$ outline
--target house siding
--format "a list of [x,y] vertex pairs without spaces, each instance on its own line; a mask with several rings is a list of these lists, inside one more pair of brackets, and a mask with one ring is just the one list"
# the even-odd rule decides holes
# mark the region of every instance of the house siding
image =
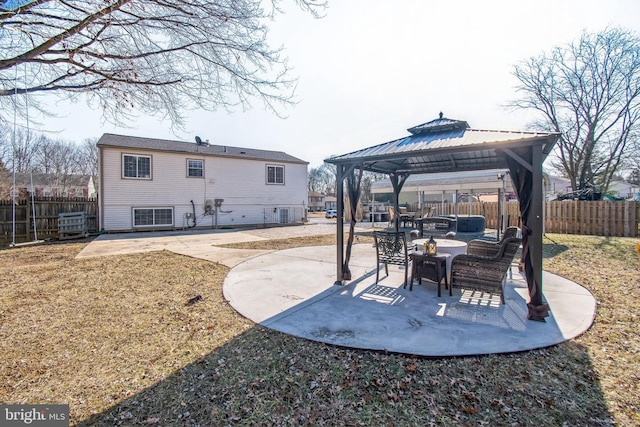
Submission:
[[[307,195],[306,183],[307,177],[307,164],[222,157],[208,155],[202,156],[192,153],[178,153],[115,147],[100,147],[102,163],[101,175],[104,182],[101,201],[103,216],[102,228],[106,231],[125,231],[133,229],[133,208],[156,208],[171,207],[174,211],[174,228],[183,228],[193,223],[185,219],[185,214],[194,212],[190,201],[194,201],[197,226],[212,227],[216,218],[212,215],[205,215],[205,200],[225,199],[216,219],[219,226],[264,224],[265,220],[265,209],[277,209],[287,207],[297,207],[304,211]],[[122,177],[122,154],[145,155],[152,157],[152,179],[131,179]],[[285,185],[266,185],[266,168],[268,164],[282,165],[285,169]],[[204,159],[204,177],[187,177],[187,159]]]

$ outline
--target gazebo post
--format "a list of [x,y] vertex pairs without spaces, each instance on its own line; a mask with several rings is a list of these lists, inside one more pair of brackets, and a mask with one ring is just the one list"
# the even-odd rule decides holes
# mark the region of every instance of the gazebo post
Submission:
[[399,231],[399,225],[400,221],[399,212],[399,194],[406,181],[410,174],[404,174],[390,173],[389,175],[392,185],[394,192],[394,211],[395,209],[394,227],[396,232]]
[[543,280],[542,276],[543,266],[543,234],[544,230],[543,217],[544,204],[543,199],[542,146],[533,146],[531,163],[533,167],[532,174],[531,208],[529,212],[528,225],[534,231],[529,238],[529,244],[534,275],[534,279],[538,286],[537,292],[531,296],[531,305],[538,307],[543,305]]
[[337,227],[336,232],[337,273],[336,278],[335,285],[342,285],[343,281],[344,242],[343,223],[344,199],[343,183],[345,172],[345,166],[338,164],[336,166],[336,207],[337,211],[336,220]]
[[497,240],[499,241],[501,237],[502,229],[503,225],[502,224],[502,218],[503,200],[502,202],[503,196],[502,190],[500,187],[498,190],[497,211]]
[[396,232],[399,230],[399,195],[400,189],[398,181],[398,176],[393,173],[389,175],[392,185],[394,193],[394,197],[393,201],[394,205],[394,228]]

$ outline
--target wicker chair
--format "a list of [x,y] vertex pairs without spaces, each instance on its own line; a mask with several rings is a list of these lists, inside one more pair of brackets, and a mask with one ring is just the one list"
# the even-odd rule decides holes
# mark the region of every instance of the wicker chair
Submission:
[[504,283],[506,275],[520,246],[521,242],[520,238],[508,237],[497,243],[485,242],[473,245],[468,253],[454,257],[451,264],[451,279],[449,290],[452,296],[452,288],[476,290],[500,295],[502,304],[504,304]]
[[520,238],[520,229],[517,227],[508,227],[505,231],[501,240],[496,242],[478,239],[471,240],[468,244],[467,249],[467,254],[471,255],[488,256],[492,256],[499,252],[502,243],[508,238]]
[[397,265],[403,265],[405,268],[405,278],[404,285],[406,286],[408,277],[409,261],[406,236],[404,232],[395,232],[375,231],[374,236],[377,257],[376,272],[376,282],[378,284],[380,267],[380,263],[384,263],[385,272],[388,277],[388,264]]
[[502,239],[503,240],[507,238],[521,238],[521,231],[519,227],[511,226],[507,228],[503,234]]

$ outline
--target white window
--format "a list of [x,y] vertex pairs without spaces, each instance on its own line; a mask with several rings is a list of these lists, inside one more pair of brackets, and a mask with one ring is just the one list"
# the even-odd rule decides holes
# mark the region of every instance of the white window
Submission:
[[266,165],[266,180],[267,184],[276,184],[285,185],[284,174],[285,169],[283,165]]
[[123,154],[122,161],[123,162],[122,169],[124,178],[151,179],[151,156],[136,155],[128,154]]
[[204,168],[203,160],[195,159],[187,159],[187,177],[205,177],[203,172]]
[[133,208],[133,221],[134,227],[166,226],[173,226],[173,208],[169,207],[170,208]]

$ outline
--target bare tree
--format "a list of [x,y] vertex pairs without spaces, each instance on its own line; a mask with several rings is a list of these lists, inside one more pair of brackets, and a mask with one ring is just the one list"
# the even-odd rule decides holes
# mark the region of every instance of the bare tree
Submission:
[[39,146],[35,148],[33,167],[37,172],[41,172],[45,174],[50,174],[54,173],[54,167],[53,165],[57,156],[55,152],[57,147],[55,141],[45,136],[41,140]]
[[51,139],[45,135],[34,132],[27,132],[22,129],[16,130],[15,141],[10,132],[3,132],[0,126],[0,144],[2,148],[0,162],[12,168],[15,157],[15,167],[17,173],[32,172],[61,176],[77,174],[97,176],[97,150],[95,138],[88,138],[81,145],[68,141]]
[[361,190],[362,194],[361,199],[364,202],[369,202],[373,200],[372,192],[371,191],[373,183],[386,178],[386,175],[372,172],[364,172],[362,177]]
[[311,191],[326,194],[327,190],[327,183],[329,179],[328,173],[326,169],[321,166],[309,169],[308,174],[308,190]]
[[328,163],[323,163],[320,167],[323,171],[323,176],[325,180],[324,184],[325,188],[325,194],[336,194],[337,176],[337,169],[336,165]]
[[9,132],[6,136],[8,140],[3,144],[4,148],[2,154],[2,162],[6,165],[8,169],[14,170],[19,173],[30,172],[36,166],[38,154],[41,145],[46,142],[46,138],[42,135],[37,133],[27,131],[19,127],[15,132],[15,135]]
[[11,142],[10,138],[11,136],[8,128],[4,126],[0,122],[0,169],[8,167],[6,161],[9,157],[8,153],[12,150],[11,146]]
[[[293,81],[281,48],[271,48],[267,41],[267,20],[279,12],[279,0],[272,0],[270,7],[260,0],[208,1],[174,0],[17,0],[0,9],[0,112],[25,111],[26,94],[52,93],[75,100],[79,94],[87,94],[89,103],[100,108],[106,120],[116,123],[125,123],[135,110],[148,114],[168,117],[176,127],[183,123],[183,108],[194,107],[213,110],[219,108],[248,107],[250,98],[260,98],[268,109],[292,102]],[[317,16],[325,5],[321,0],[295,0],[299,6]],[[28,106],[42,108],[31,95]]]
[[46,173],[52,174],[62,179],[70,175],[78,173],[78,158],[80,151],[78,146],[72,142],[61,140],[56,140],[51,142],[47,153],[48,159],[48,170]]
[[640,117],[640,40],[635,33],[621,29],[607,29],[597,34],[583,33],[579,40],[568,45],[556,47],[552,51],[530,59],[515,66],[514,75],[520,82],[517,88],[522,98],[511,103],[511,107],[537,110],[542,118],[533,125],[541,130],[558,132],[562,135],[557,146],[557,159],[553,165],[570,179],[573,190],[582,189],[592,184],[600,187],[605,192],[613,176],[628,167],[634,149],[633,145],[638,137],[638,125]]
[[76,157],[78,174],[79,173],[86,175],[90,175],[97,179],[98,171],[98,161],[97,138],[87,138],[77,147],[78,153]]

